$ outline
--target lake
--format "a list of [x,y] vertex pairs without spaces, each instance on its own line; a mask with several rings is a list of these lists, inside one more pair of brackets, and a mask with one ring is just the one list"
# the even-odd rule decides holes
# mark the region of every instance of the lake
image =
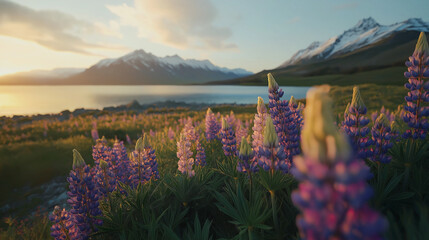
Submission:
[[[0,86],[0,116],[22,115],[37,114],[58,113],[64,110],[68,110],[72,111],[78,108],[84,108],[101,109],[108,106],[116,106],[129,103],[133,100],[137,100],[141,104],[151,103],[170,100],[191,103],[197,103],[220,104],[225,103],[248,104],[256,104],[258,96],[262,97],[267,104],[268,100],[268,86],[236,86],[226,85],[204,86],[164,85],[112,86],[91,86]],[[283,99],[288,99],[293,95],[296,99],[304,98],[309,87],[296,87],[280,86],[285,93]]]

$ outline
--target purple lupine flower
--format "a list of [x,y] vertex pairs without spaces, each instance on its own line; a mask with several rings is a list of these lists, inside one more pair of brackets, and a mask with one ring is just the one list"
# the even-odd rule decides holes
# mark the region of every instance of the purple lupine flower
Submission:
[[263,147],[263,143],[264,135],[263,133],[266,121],[267,115],[267,110],[264,103],[263,99],[260,97],[258,97],[257,112],[257,114],[255,114],[254,122],[252,139],[253,139],[252,145],[254,152],[258,152],[259,148]]
[[193,124],[192,117],[191,119],[189,116],[184,125],[183,132],[188,141],[193,142],[200,138],[199,137],[198,133],[197,133]]
[[290,112],[291,112],[289,125],[287,130],[288,141],[287,148],[291,157],[295,155],[300,154],[300,134],[302,122],[301,108],[293,96],[292,95],[289,101],[289,108]]
[[194,163],[194,159],[192,157],[193,153],[192,153],[190,148],[191,144],[189,140],[185,135],[184,131],[182,131],[180,135],[179,141],[177,143],[177,157],[179,158],[178,165],[178,169],[181,173],[185,174],[189,177],[193,177],[195,175],[195,171],[192,168]]
[[210,141],[214,139],[218,139],[219,129],[220,131],[220,125],[216,118],[216,117],[210,108],[208,108],[205,119],[205,133],[207,141]]
[[244,127],[242,121],[240,119],[236,119],[235,123],[236,137],[237,142],[237,146],[240,146],[242,137],[246,137],[248,134],[248,128]]
[[356,85],[353,89],[353,93],[352,102],[348,104],[348,108],[344,114],[344,120],[342,123],[342,128],[344,132],[348,135],[351,143],[354,150],[358,155],[359,158],[365,159],[370,157],[372,152],[370,151],[369,147],[372,143],[372,140],[367,136],[370,130],[367,126],[370,120],[365,116],[367,109],[361,97],[359,89]]
[[392,138],[390,124],[388,120],[384,114],[380,114],[376,121],[371,130],[372,138],[373,144],[374,142],[374,146],[371,150],[372,154],[371,160],[379,162],[386,163],[390,162],[392,157],[388,155],[388,151],[393,145],[391,138]]
[[225,118],[223,118],[222,121],[222,128],[220,133],[221,137],[221,141],[223,146],[223,149],[225,156],[234,156],[236,153],[236,139],[234,130],[231,125],[228,124]]
[[75,221],[71,214],[67,211],[65,209],[61,210],[59,206],[55,206],[54,210],[50,216],[49,217],[50,221],[54,222],[51,228],[51,236],[55,238],[55,240],[76,240],[80,239],[80,233],[79,229],[75,223]]
[[231,110],[229,115],[225,116],[225,119],[227,123],[231,126],[234,126],[236,122],[237,119],[236,118],[233,111]]
[[115,190],[117,182],[115,176],[115,175],[111,169],[106,161],[102,160],[101,159],[98,167],[96,167],[96,183],[100,194],[100,198],[106,197],[108,194]]
[[427,104],[429,101],[429,81],[424,81],[429,78],[429,49],[427,40],[424,32],[421,32],[413,55],[409,57],[409,61],[404,64],[408,67],[408,71],[404,73],[404,76],[409,79],[405,86],[409,90],[408,94],[405,98],[407,104],[404,108],[406,112],[403,118],[404,122],[406,122],[411,129],[408,129],[403,135],[404,138],[425,139],[429,126],[428,118],[429,116],[429,105]]
[[173,131],[171,127],[169,127],[167,135],[170,140],[173,140],[175,136],[175,132]]
[[258,171],[258,166],[257,159],[254,158],[254,152],[248,142],[246,138],[243,135],[240,146],[239,155],[238,153],[239,160],[237,164],[237,171],[249,173]]
[[372,194],[372,190],[368,185],[366,181],[371,174],[369,169],[362,160],[354,158],[347,137],[337,130],[333,122],[331,103],[328,85],[308,90],[307,97],[307,106],[305,110],[305,121],[301,137],[301,141],[303,156],[294,156],[294,166],[291,171],[300,182],[298,189],[292,193],[292,201],[301,211],[296,220],[301,238],[311,240],[348,239],[382,239],[382,233],[387,227],[387,221],[377,212],[371,209],[366,203]]
[[299,153],[299,135],[300,123],[294,120],[294,115],[290,107],[295,107],[295,104],[289,104],[289,101],[280,99],[284,94],[283,90],[279,88],[277,83],[271,73],[268,73],[269,97],[269,101],[270,115],[272,119],[276,131],[279,138],[279,144],[283,146],[284,150],[287,154],[288,162],[292,163],[292,158],[295,154]]
[[157,164],[155,152],[150,145],[146,133],[145,135],[137,140],[135,150],[132,154],[133,160],[130,167],[131,169],[131,174],[129,177],[130,185],[135,188],[139,184],[143,184],[151,180],[155,180],[159,179],[158,164]]
[[205,151],[201,144],[199,140],[196,140],[196,149],[195,164],[198,166],[205,166],[206,164],[206,158]]
[[116,139],[113,145],[112,151],[112,155],[109,166],[115,177],[117,181],[123,182],[124,183],[128,183],[128,175],[130,163],[126,148],[125,147],[122,141],[119,141]]
[[99,138],[98,130],[95,128],[94,127],[91,131],[91,135],[95,143]]
[[151,129],[150,130],[149,134],[151,137],[155,137],[156,133],[156,132]]
[[107,141],[103,135],[102,139],[98,139],[96,140],[96,144],[97,145],[93,146],[92,156],[94,160],[95,165],[98,166],[100,160],[103,160],[107,162],[110,162],[111,154],[112,149],[111,148],[107,146]]
[[97,231],[97,226],[102,225],[102,220],[95,218],[101,215],[101,211],[99,208],[99,202],[98,202],[100,195],[99,191],[96,185],[95,172],[85,162],[79,152],[75,149],[73,149],[73,169],[70,171],[70,175],[67,179],[70,191],[67,193],[69,197],[67,201],[71,207],[70,212],[75,220],[80,232],[80,234],[83,239],[87,239],[90,234]]
[[276,133],[271,117],[267,116],[266,122],[264,130],[264,136],[263,147],[260,147],[258,153],[258,163],[261,168],[266,171],[270,171],[273,175],[274,170],[279,170],[283,172],[283,173],[287,173],[290,167],[290,163],[287,159],[287,155],[284,150],[283,146],[279,144],[278,136]]

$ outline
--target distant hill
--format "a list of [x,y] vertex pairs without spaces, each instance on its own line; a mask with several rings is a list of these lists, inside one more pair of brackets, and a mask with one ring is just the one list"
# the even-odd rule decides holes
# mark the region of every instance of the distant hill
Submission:
[[[420,32],[429,32],[429,24],[419,19],[412,19],[386,26],[379,25],[373,18],[367,18],[360,21],[353,27],[345,31],[340,35],[331,38],[323,43],[315,42],[305,49],[300,50],[277,68],[260,72],[253,75],[228,81],[222,81],[212,82],[212,84],[266,84],[266,75],[269,71],[284,84],[299,85],[309,85],[325,83],[335,84],[336,80],[340,81],[340,85],[347,85],[347,79],[353,76],[360,75],[369,77],[373,80],[377,81],[376,77],[382,73],[386,73],[392,75],[391,73],[401,73],[389,81],[385,79],[380,80],[382,84],[402,84],[403,78],[401,72],[405,71],[404,63],[412,53],[418,38]],[[303,82],[309,79],[315,81]],[[351,82],[348,84],[355,84],[355,82]]]
[[241,69],[230,69],[217,66],[213,64],[208,60],[183,59],[177,55],[162,57],[158,57],[143,50],[137,50],[121,57],[113,59],[105,59],[86,69],[74,72],[73,74],[65,74],[61,76],[57,74],[51,74],[55,77],[49,76],[49,71],[44,71],[44,75],[34,71],[23,74],[21,73],[0,77],[0,84],[59,84],[82,85],[133,85],[166,84],[198,84],[205,83],[210,81],[232,79],[250,75],[254,73]]

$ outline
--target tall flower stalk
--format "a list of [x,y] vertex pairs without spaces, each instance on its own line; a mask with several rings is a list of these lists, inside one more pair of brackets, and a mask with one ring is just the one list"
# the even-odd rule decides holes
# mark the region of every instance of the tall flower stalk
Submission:
[[138,139],[136,143],[135,151],[133,153],[133,162],[131,165],[131,176],[128,178],[132,186],[135,187],[139,184],[143,184],[151,180],[155,180],[159,179],[158,165],[156,159],[155,150],[150,146],[148,138],[145,133],[144,136]]
[[367,126],[370,120],[366,117],[367,109],[361,97],[359,89],[356,85],[353,89],[353,95],[351,103],[348,104],[346,110],[344,114],[344,120],[342,123],[342,128],[349,137],[353,147],[354,151],[358,154],[359,158],[365,159],[371,156],[371,152],[369,148],[373,141],[367,136],[370,130]]
[[85,162],[79,152],[75,149],[73,149],[73,167],[68,178],[70,192],[68,192],[69,199],[67,201],[71,207],[70,212],[76,221],[76,225],[78,226],[82,238],[87,239],[90,234],[97,231],[97,226],[101,225],[102,221],[96,217],[101,216],[101,211],[99,208],[99,201],[100,193],[96,184],[95,174]]
[[301,212],[296,221],[302,239],[317,239],[321,240],[336,239],[382,239],[382,234],[387,226],[387,221],[378,213],[370,208],[367,203],[372,194],[372,190],[365,181],[370,177],[370,171],[364,162],[354,157],[346,136],[339,132],[334,124],[331,106],[331,101],[328,95],[329,87],[323,86],[307,91],[307,106],[305,110],[305,121],[301,136],[302,140],[301,144],[303,155],[295,157],[292,172],[300,182],[298,189],[292,193],[292,200]]
[[404,62],[408,68],[408,71],[404,73],[404,76],[409,79],[405,86],[409,90],[408,94],[405,98],[407,104],[404,108],[406,112],[403,117],[404,122],[406,122],[410,128],[403,135],[404,138],[425,139],[426,137],[429,126],[428,120],[429,112],[429,107],[427,103],[429,102],[429,81],[425,81],[429,78],[429,46],[424,32],[421,32],[414,51],[413,55],[409,57],[409,61]]
[[191,168],[193,168],[194,160],[192,157],[193,154],[190,148],[191,144],[189,140],[186,136],[184,131],[182,131],[180,135],[179,141],[177,143],[177,157],[179,158],[178,165],[178,169],[181,173],[185,174],[189,177],[193,177],[195,175],[195,171]]
[[219,129],[220,131],[220,125],[216,118],[216,117],[210,108],[208,108],[205,119],[205,130],[206,140],[209,141],[216,139],[218,139]]
[[223,145],[223,149],[225,156],[235,156],[236,154],[236,141],[235,132],[232,126],[227,122],[225,118],[223,118],[222,121],[222,127],[220,135],[221,135],[221,140]]
[[392,157],[388,154],[388,150],[393,146],[391,129],[389,121],[383,113],[376,119],[371,131],[372,135],[372,140],[375,146],[371,149],[372,153],[372,160],[381,163],[386,163],[390,162]]

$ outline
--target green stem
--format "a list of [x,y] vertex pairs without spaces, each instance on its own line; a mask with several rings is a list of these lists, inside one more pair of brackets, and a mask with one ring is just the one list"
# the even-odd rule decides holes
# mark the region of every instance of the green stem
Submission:
[[249,240],[252,240],[253,239],[252,234],[252,228],[250,227],[248,227],[248,236]]
[[275,200],[275,192],[271,190],[269,190],[271,198],[272,209],[272,213],[273,217],[274,225],[276,231],[278,234],[279,228],[279,227],[277,215],[277,210]]

